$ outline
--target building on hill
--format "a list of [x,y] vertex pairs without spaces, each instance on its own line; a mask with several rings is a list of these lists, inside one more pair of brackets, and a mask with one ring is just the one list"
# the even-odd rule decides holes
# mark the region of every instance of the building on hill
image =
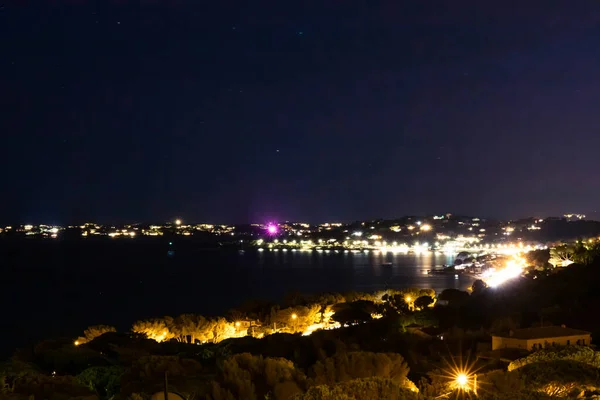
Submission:
[[492,335],[492,350],[512,348],[517,349],[534,350],[544,348],[553,345],[591,345],[591,333],[586,331],[566,327],[567,326],[550,326],[511,330],[507,335],[495,334]]

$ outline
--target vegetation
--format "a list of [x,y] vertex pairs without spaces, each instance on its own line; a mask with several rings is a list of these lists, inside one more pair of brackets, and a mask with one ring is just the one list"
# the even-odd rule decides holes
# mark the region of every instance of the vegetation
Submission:
[[597,352],[588,347],[582,346],[557,346],[539,350],[526,357],[522,358],[510,363],[508,366],[508,371],[512,371],[526,366],[530,364],[543,363],[551,363],[555,361],[574,361],[595,368],[600,368],[600,353]]
[[416,400],[421,398],[414,389],[407,388],[392,380],[378,377],[369,378],[355,379],[332,385],[325,385],[315,386],[309,389],[301,398],[303,400],[350,400],[373,399],[406,400]]
[[[249,335],[258,338],[275,333],[305,333],[320,329],[367,322],[384,314],[406,312],[415,307],[422,310],[432,306],[435,301],[435,291],[428,289],[424,290],[410,288],[401,290],[388,290],[375,293],[366,293],[352,292],[344,294],[326,294],[305,297],[297,294],[287,297],[283,307],[275,304],[247,304],[239,309],[230,311],[229,318],[209,318],[196,314],[184,314],[174,318],[169,316],[134,322],[132,332],[141,334],[158,342],[173,340],[184,343],[200,344],[215,343],[228,339],[244,337]],[[79,338],[78,342],[84,343],[89,340]]]

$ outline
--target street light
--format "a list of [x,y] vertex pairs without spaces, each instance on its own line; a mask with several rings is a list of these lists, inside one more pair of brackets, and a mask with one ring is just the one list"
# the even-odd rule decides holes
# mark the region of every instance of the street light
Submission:
[[292,313],[294,314],[291,314],[292,324],[291,323],[294,333],[296,330],[297,326],[296,321],[298,317],[296,313]]
[[[455,380],[456,387],[461,390],[468,391],[472,389],[475,395],[477,395],[477,374],[469,375],[465,372],[461,372],[456,375]],[[472,387],[471,384],[471,379],[472,381]]]
[[459,388],[463,389],[467,388],[468,382],[469,379],[468,379],[467,375],[463,373],[459,373],[456,378],[456,382]]

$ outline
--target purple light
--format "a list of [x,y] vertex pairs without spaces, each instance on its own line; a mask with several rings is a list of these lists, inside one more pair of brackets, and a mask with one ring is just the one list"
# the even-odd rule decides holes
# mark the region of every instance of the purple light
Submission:
[[267,230],[269,234],[273,235],[277,233],[278,231],[278,227],[276,225],[270,224],[267,226]]

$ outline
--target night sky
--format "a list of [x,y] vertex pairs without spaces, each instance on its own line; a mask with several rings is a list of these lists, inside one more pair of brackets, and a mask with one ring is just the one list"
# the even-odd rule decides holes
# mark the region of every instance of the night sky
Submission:
[[13,1],[5,2],[0,10],[0,131],[2,135],[2,190],[0,194],[0,222],[42,223],[163,221],[178,216],[189,222],[239,222],[275,220],[337,221],[447,212],[494,217],[547,216],[579,211],[593,217],[600,195],[600,2],[595,0],[549,1],[226,1],[54,1]]

